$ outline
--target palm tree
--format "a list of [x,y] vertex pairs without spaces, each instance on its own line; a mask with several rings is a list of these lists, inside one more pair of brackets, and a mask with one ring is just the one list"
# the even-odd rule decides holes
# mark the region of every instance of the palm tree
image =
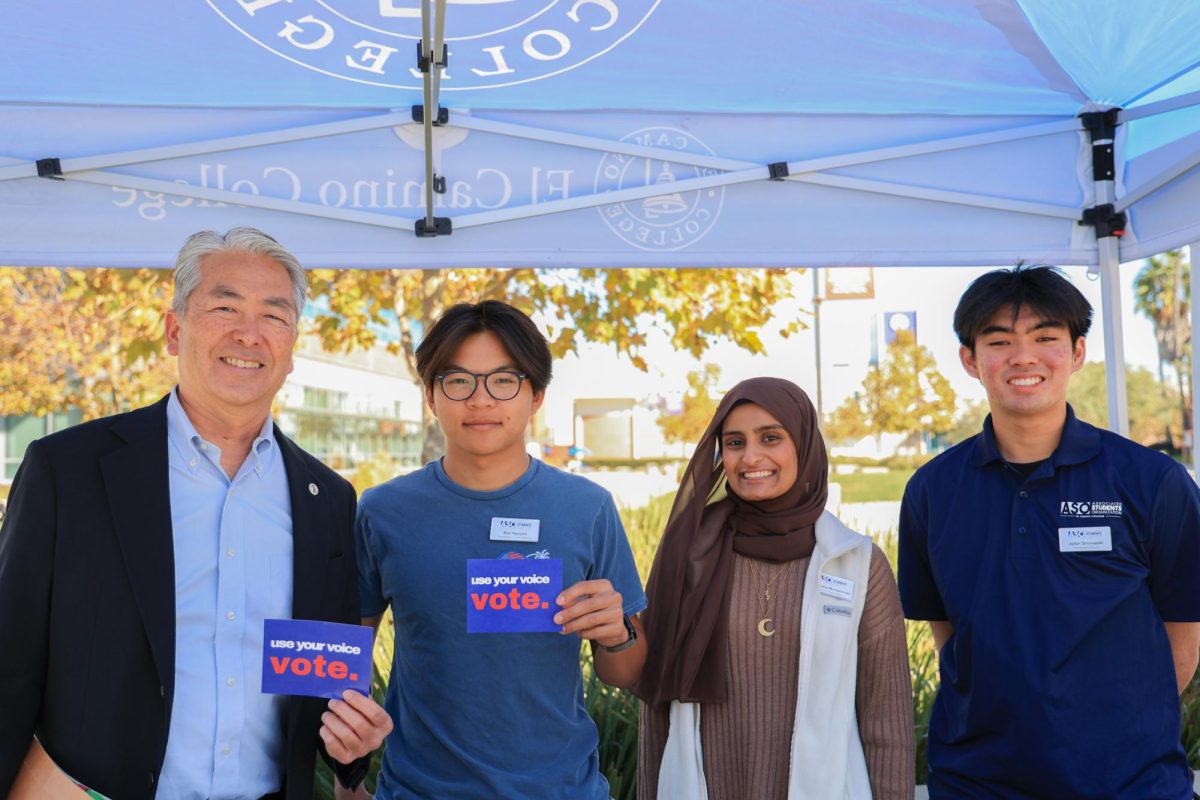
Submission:
[[1164,365],[1169,365],[1175,374],[1179,394],[1182,429],[1186,432],[1191,429],[1191,364],[1190,273],[1188,259],[1182,249],[1149,258],[1146,264],[1138,274],[1134,282],[1135,310],[1149,318],[1153,324],[1156,340],[1160,383],[1165,384],[1163,371]]

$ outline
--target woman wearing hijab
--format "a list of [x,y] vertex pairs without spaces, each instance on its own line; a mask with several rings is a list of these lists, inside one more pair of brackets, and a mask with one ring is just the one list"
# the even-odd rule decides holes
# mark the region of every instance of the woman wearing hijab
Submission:
[[827,511],[828,462],[813,406],[802,390],[784,379],[758,378],[739,383],[723,398],[684,475],[648,581],[649,609],[642,615],[651,649],[636,693],[643,699],[639,761],[639,800],[858,800],[862,798],[911,800],[915,780],[911,687],[903,622],[896,584],[884,555],[868,538],[851,531]]

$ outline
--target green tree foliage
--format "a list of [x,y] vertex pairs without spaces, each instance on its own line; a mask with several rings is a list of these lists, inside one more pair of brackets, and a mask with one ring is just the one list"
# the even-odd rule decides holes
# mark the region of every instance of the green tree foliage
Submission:
[[[553,355],[560,357],[587,341],[608,344],[642,370],[648,367],[643,352],[650,329],[664,331],[676,349],[699,359],[715,342],[729,339],[752,354],[765,351],[759,332],[774,319],[776,305],[793,297],[792,270],[755,268],[732,270],[669,269],[550,270],[512,269],[365,271],[313,271],[314,296],[328,298],[328,311],[318,316],[317,325],[324,347],[332,352],[372,346],[380,338],[380,328],[399,320],[399,336],[387,342],[390,351],[404,356],[416,383],[415,351],[425,330],[453,303],[499,299],[551,321],[547,332]],[[430,413],[424,409],[425,437],[424,460],[435,457],[445,445]],[[784,323],[781,333],[786,336],[804,327],[797,318]]]
[[697,443],[704,433],[716,410],[719,400],[713,394],[721,369],[715,364],[707,364],[700,370],[689,372],[687,376],[688,389],[682,399],[682,411],[678,414],[661,416],[657,421],[667,442],[676,443]]
[[[1174,441],[1173,433],[1178,435],[1182,430],[1176,413],[1178,398],[1174,389],[1158,382],[1151,371],[1141,367],[1128,367],[1126,371],[1126,383],[1129,408],[1130,439],[1148,445]],[[1108,409],[1105,365],[1100,362],[1088,362],[1072,377],[1068,390],[1068,401],[1079,418],[1099,427],[1107,427]]]
[[176,376],[174,359],[166,353],[162,314],[170,303],[171,283],[166,271],[104,269],[0,268],[0,387],[0,415],[44,414],[78,408],[86,420],[153,402],[169,390]]
[[946,436],[948,444],[955,444],[965,440],[981,432],[984,421],[990,410],[986,400],[972,400],[965,403],[962,409],[956,417],[952,428],[948,431]]
[[[1159,365],[1159,382],[1165,391],[1164,366],[1168,366],[1174,374],[1176,382],[1175,396],[1182,430],[1189,430],[1191,426],[1191,369],[1190,266],[1183,250],[1175,250],[1149,259],[1134,281],[1135,310],[1150,319],[1154,327]],[[1131,402],[1134,393],[1130,390]]]
[[900,331],[888,348],[883,363],[869,370],[860,392],[849,398],[830,415],[825,431],[829,438],[836,441],[856,440],[869,435],[879,436],[884,433],[918,434],[922,432],[945,433],[953,427],[956,402],[956,394],[946,378],[938,371],[932,352],[917,343],[910,331]]

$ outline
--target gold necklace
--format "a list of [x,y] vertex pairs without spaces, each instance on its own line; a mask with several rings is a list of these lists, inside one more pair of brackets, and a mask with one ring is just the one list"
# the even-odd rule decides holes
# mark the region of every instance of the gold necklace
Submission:
[[[763,578],[753,560],[748,560],[753,574],[752,581],[754,586],[756,599],[760,612],[760,617],[757,627],[760,636],[768,638],[774,635],[773,621],[769,614],[774,599],[771,594],[772,586],[779,580],[776,597],[783,584],[782,579],[785,579],[791,568],[793,561],[788,561],[786,566],[768,581]],[[762,583],[761,598],[759,596],[759,583]]]

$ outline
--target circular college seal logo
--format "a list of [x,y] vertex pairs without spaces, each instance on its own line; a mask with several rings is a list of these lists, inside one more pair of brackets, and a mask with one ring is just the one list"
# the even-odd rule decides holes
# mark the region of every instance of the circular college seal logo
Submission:
[[[597,193],[653,185],[664,190],[660,195],[599,207],[598,211],[605,222],[617,235],[633,246],[643,250],[666,251],[683,249],[702,238],[715,224],[723,203],[724,186],[679,193],[674,186],[678,181],[720,173],[715,169],[618,154],[607,153],[597,168],[594,188]],[[622,141],[665,149],[711,155],[716,154],[690,133],[670,127],[649,127],[624,136]]]
[[[662,0],[446,0],[446,37],[450,59],[440,85],[443,91],[501,87],[533,81],[570,70],[608,52],[640,27]],[[324,74],[352,81],[393,88],[420,89],[423,77],[416,64],[416,44],[421,38],[421,0],[206,0],[210,7],[246,37],[280,57]]]

